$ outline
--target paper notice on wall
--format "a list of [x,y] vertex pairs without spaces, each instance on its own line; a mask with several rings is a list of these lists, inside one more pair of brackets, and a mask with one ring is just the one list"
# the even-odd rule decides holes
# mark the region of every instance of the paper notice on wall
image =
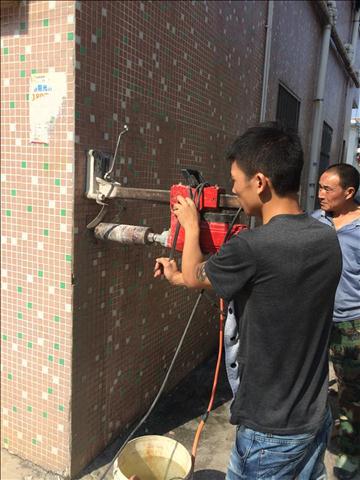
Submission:
[[60,113],[62,104],[67,94],[66,76],[65,72],[51,72],[44,74],[31,74],[29,101],[30,129],[30,143],[35,143],[48,144],[50,132],[52,129],[56,119]]

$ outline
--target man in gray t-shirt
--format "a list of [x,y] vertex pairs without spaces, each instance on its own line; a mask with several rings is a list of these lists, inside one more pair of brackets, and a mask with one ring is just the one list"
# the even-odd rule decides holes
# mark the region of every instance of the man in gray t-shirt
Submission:
[[217,253],[204,262],[199,245],[199,225],[197,211],[193,201],[179,196],[174,212],[185,231],[185,241],[182,259],[182,272],[178,270],[175,261],[164,258],[158,258],[155,267],[155,278],[163,273],[172,285],[184,285],[190,288],[212,288],[227,301],[232,301],[238,323],[240,349],[235,364],[240,376],[240,382],[231,410],[231,422],[237,426],[236,442],[231,454],[226,480],[265,478],[287,479],[300,478],[319,478],[325,474],[323,459],[331,423],[327,406],[328,344],[335,291],[341,272],[341,254],[335,232],[303,213],[299,205],[297,195],[303,163],[303,155],[300,141],[296,133],[284,129],[270,122],[248,130],[232,144],[228,154],[233,182],[233,190],[246,214],[259,217],[263,224],[255,229],[242,232],[229,240]]

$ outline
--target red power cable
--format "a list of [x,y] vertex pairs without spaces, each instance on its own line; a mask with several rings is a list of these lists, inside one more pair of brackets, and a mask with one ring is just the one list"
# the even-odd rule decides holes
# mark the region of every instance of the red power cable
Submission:
[[224,330],[225,315],[224,314],[224,300],[220,297],[220,310],[219,333],[219,347],[217,361],[215,370],[213,383],[212,390],[208,407],[199,424],[194,438],[191,455],[192,457],[192,463],[194,468],[195,459],[200,436],[207,420],[209,414],[212,409],[215,397],[221,363],[222,354],[223,350]]

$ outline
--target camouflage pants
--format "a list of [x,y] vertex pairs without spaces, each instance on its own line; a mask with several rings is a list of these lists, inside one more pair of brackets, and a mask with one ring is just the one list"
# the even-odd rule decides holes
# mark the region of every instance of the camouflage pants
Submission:
[[339,396],[340,420],[340,427],[338,444],[341,453],[351,456],[360,457],[360,319],[357,320],[334,323],[331,335],[330,344],[330,358],[333,364],[337,379]]

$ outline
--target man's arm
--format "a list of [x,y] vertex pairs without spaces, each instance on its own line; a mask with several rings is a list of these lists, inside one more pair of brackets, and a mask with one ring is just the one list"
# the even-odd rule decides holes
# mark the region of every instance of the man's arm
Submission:
[[180,196],[178,198],[178,202],[174,207],[174,212],[185,231],[185,236],[184,247],[182,257],[182,278],[185,285],[189,288],[211,288],[211,284],[206,275],[205,268],[205,264],[200,247],[200,231],[198,211],[193,201],[189,198],[184,198]]
[[199,243],[200,233],[198,212],[194,203],[191,199],[178,196],[178,203],[174,205],[174,213],[177,217],[179,222],[185,231],[185,239],[182,257],[182,273],[177,268],[176,262],[163,257],[157,258],[154,271],[154,277],[159,277],[163,274],[172,285],[183,286],[190,288],[211,288],[211,284],[206,275],[205,268],[205,264]]

